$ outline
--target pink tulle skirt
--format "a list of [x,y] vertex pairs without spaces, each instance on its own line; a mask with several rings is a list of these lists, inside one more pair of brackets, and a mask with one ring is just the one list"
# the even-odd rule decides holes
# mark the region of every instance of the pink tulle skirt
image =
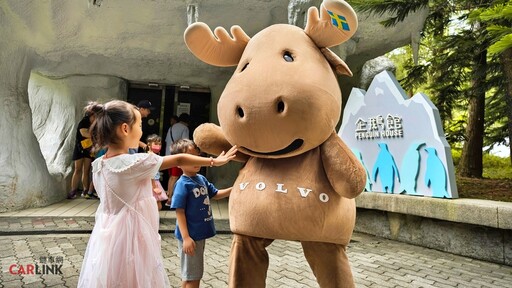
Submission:
[[159,193],[155,193],[153,190],[153,195],[156,200],[159,201],[163,201],[168,200],[168,197],[165,190],[163,188],[160,182],[161,181],[154,181],[156,182],[156,186],[163,192]]
[[96,222],[88,243],[82,266],[78,284],[78,288],[137,287],[171,287],[164,268],[161,250],[161,239],[158,233],[159,221],[156,204],[152,196],[135,203],[136,212],[125,206],[118,214],[104,213],[103,198],[96,214]]

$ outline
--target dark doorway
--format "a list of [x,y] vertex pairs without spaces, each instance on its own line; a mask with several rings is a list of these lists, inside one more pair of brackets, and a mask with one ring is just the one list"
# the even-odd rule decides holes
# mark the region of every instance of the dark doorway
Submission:
[[[180,89],[178,92],[178,100],[176,104],[177,105],[176,109],[179,110],[185,103],[185,107],[190,106],[189,112],[190,118],[189,128],[190,132],[190,139],[193,139],[193,132],[200,124],[210,122],[210,118],[209,117],[210,113],[211,101],[211,93],[208,91],[195,91],[191,89],[183,90]],[[181,111],[177,111],[178,114]]]
[[[166,86],[165,89],[165,95],[163,119],[163,132],[162,139],[164,142],[162,142],[162,146],[164,147],[164,145],[168,145],[168,143],[165,143],[165,138],[170,127],[170,121],[172,116],[175,115],[175,104],[176,92],[177,90],[175,86]],[[161,149],[164,150],[165,152],[165,149]]]
[[[170,120],[173,115],[178,115],[184,111],[190,115],[189,129],[190,133],[189,137],[192,139],[193,133],[196,127],[203,123],[210,122],[211,93],[208,89],[183,86],[166,85],[155,83],[141,83],[131,82],[129,85],[127,101],[135,105],[142,100],[149,100],[154,108],[149,116],[143,120],[143,126],[148,135],[153,133],[159,135],[162,139],[162,149],[160,155],[165,155],[165,146],[171,143],[165,143],[165,139],[170,126]],[[168,174],[164,172],[161,180],[163,187],[167,188]],[[140,139],[145,142],[147,139]]]
[[[160,127],[161,118],[162,98],[162,90],[159,86],[157,87],[148,87],[147,85],[143,86],[138,84],[133,84],[131,82],[128,91],[128,102],[136,105],[142,100],[149,100],[152,104],[153,109],[148,117],[142,119],[144,135],[156,134],[161,136],[162,133]],[[141,141],[146,142],[146,139],[141,139]]]
[[[165,108],[163,112],[163,131],[162,136],[164,141],[170,126],[170,120],[173,115],[179,116],[182,113],[186,113],[190,115],[189,131],[190,133],[189,138],[193,140],[193,133],[196,127],[203,123],[210,122],[209,116],[210,112],[211,93],[207,89],[195,88],[182,88],[174,86],[167,86],[165,89]],[[163,143],[163,145],[167,145],[170,143]]]

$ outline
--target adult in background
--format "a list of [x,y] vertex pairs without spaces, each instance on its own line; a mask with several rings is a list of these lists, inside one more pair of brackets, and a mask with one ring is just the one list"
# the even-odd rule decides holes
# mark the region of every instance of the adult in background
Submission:
[[[179,115],[177,123],[171,126],[166,136],[166,151],[167,155],[171,154],[170,150],[170,146],[177,141],[181,139],[190,139],[188,126],[190,119],[190,115],[186,113],[183,113]],[[170,178],[168,182],[168,187],[167,194],[169,199],[165,205],[170,206],[174,188],[175,183],[178,179],[183,173],[181,169],[177,167],[172,167],[169,171]]]
[[171,155],[171,150],[170,150],[172,143],[173,145],[171,138],[171,130],[174,125],[179,122],[179,119],[177,115],[173,115],[170,120],[170,126],[167,132],[165,140],[166,145],[165,146],[165,155]]
[[[137,105],[139,111],[141,115],[142,119],[147,118],[151,113],[151,111],[155,109],[152,105],[152,103],[148,100],[141,100]],[[147,122],[147,121],[142,120],[142,134],[143,132],[141,139],[142,139],[146,140],[150,133],[148,132],[149,128]],[[147,149],[147,144],[141,141],[139,141],[139,147],[138,152],[140,153],[144,153]]]
[[89,126],[95,121],[95,114],[90,110],[85,110],[83,117],[78,124],[76,131],[75,144],[72,158],[74,165],[74,170],[71,182],[71,190],[66,197],[69,199],[73,199],[77,196],[79,184],[81,179],[83,188],[86,191],[89,187],[91,162],[94,157],[91,154],[91,150],[93,145],[89,131]]

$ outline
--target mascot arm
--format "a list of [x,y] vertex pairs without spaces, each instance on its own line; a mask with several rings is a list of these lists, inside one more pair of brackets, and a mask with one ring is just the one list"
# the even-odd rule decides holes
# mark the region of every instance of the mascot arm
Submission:
[[349,148],[334,131],[331,135],[320,147],[323,165],[325,171],[328,179],[335,191],[340,195],[347,198],[356,198],[364,189],[366,181],[366,173],[364,168]]
[[[193,136],[194,141],[201,151],[211,155],[219,155],[223,151],[228,151],[232,146],[226,139],[222,130],[220,126],[210,123],[202,124],[195,129]],[[234,160],[240,162],[246,162],[249,156],[238,151]]]

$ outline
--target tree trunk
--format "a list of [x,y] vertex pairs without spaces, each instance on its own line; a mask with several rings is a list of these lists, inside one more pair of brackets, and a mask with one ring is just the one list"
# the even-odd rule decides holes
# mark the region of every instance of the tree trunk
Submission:
[[458,168],[458,174],[463,177],[482,178],[483,168],[483,145],[484,127],[485,105],[485,89],[483,86],[486,76],[487,64],[486,57],[488,51],[484,50],[473,59],[475,64],[472,77],[471,86],[471,92],[468,111],[468,121],[466,129],[466,140],[464,144],[462,153]]
[[508,118],[507,127],[508,129],[509,147],[510,154],[509,157],[512,165],[512,48],[508,48],[508,49],[504,51],[501,55],[501,61],[503,66],[506,82],[506,94],[505,99],[507,108]]

